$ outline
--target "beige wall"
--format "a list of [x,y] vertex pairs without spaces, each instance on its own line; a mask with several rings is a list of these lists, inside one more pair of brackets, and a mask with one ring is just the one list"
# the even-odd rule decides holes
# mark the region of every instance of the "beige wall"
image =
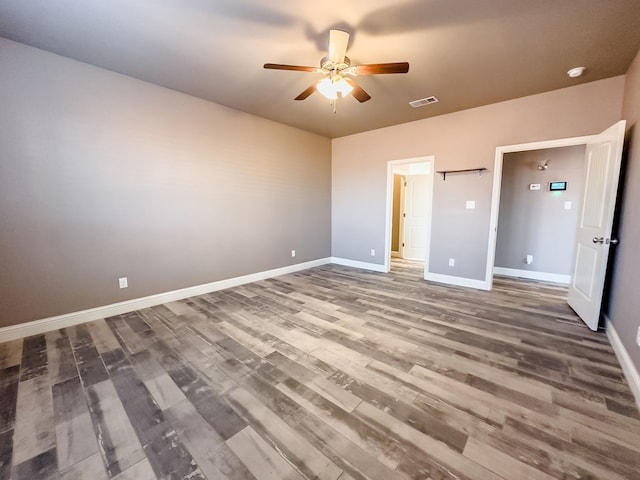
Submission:
[[[0,38],[0,327],[266,270],[330,256],[330,143],[328,139]],[[128,276],[130,288],[118,289],[118,277]],[[291,258],[290,249],[296,249],[296,258]]]
[[[437,175],[434,182],[432,233],[429,272],[479,280],[485,277],[495,148],[499,146],[593,134],[600,132],[620,119],[624,82],[621,76],[564,89],[336,139],[332,140],[332,255],[353,260],[383,264],[387,165],[387,161],[430,155],[435,155],[435,170],[486,167],[490,172],[483,174],[451,175],[444,181]],[[476,210],[465,210],[465,200],[475,200]],[[448,258],[456,258],[455,267],[448,267]],[[376,258],[369,256],[370,248],[376,248]]]
[[627,121],[626,152],[623,160],[624,178],[622,189],[618,236],[620,243],[614,252],[613,272],[611,284],[611,295],[608,310],[608,315],[634,364],[637,370],[640,371],[640,349],[635,342],[640,322],[640,298],[638,294],[640,279],[640,203],[640,50],[626,76],[622,117]]

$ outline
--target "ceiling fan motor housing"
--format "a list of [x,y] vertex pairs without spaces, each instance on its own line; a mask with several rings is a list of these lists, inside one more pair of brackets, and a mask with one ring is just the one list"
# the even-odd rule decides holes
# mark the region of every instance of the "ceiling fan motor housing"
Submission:
[[321,59],[320,65],[324,73],[329,73],[333,71],[341,72],[351,67],[351,62],[349,58],[345,56],[343,62],[339,63],[334,63],[328,56]]

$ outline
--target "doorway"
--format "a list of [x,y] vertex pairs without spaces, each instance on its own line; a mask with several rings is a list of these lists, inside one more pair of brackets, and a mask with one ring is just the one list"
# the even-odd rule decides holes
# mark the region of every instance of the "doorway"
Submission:
[[611,246],[618,243],[617,239],[611,238],[620,172],[626,122],[622,120],[596,135],[501,147],[496,148],[494,176],[485,283],[488,290],[492,289],[496,249],[497,226],[504,154],[513,152],[579,145],[586,145],[586,174],[584,184],[584,193],[580,206],[581,213],[576,235],[576,251],[573,272],[570,278],[569,291],[567,300],[569,305],[592,330],[597,330],[601,316],[601,307],[605,284],[605,279]]
[[575,137],[515,145],[497,147],[495,156],[493,186],[491,205],[491,214],[487,258],[487,262],[485,276],[485,290],[491,290],[493,285],[494,265],[495,267],[499,211],[501,192],[503,167],[505,155],[517,152],[524,152],[575,146],[582,145],[586,145],[592,137],[590,136],[584,136],[582,137]]
[[569,285],[573,267],[576,236],[585,177],[585,145],[571,146],[506,153],[503,158],[501,193],[500,197],[494,273],[498,275],[559,283]]
[[388,162],[387,189],[386,237],[385,254],[385,271],[391,271],[391,257],[397,262],[401,260],[420,266],[419,272],[427,272],[430,241],[431,221],[431,212],[433,185],[433,156],[392,161]]

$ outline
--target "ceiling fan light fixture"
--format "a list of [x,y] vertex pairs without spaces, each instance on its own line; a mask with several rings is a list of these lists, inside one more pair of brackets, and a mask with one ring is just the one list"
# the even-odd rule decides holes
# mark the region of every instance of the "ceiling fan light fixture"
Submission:
[[343,97],[344,97],[350,94],[353,90],[353,88],[344,78],[340,77],[337,81],[334,78],[334,86],[338,93]]
[[317,90],[329,100],[336,100],[339,93],[341,97],[344,97],[352,92],[353,88],[344,78],[339,75],[337,75],[332,78],[326,77],[319,81],[317,85]]
[[328,99],[333,100],[337,100],[337,91],[334,87],[333,83],[330,78],[326,77],[318,82],[317,86],[317,90],[324,96]]

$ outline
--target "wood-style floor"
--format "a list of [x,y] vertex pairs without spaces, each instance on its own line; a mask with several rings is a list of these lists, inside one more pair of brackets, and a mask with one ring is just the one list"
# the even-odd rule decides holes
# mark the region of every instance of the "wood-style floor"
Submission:
[[566,306],[564,288],[534,282],[496,279],[492,293],[430,284],[420,279],[420,266],[396,263],[396,272],[387,275],[334,266],[325,266],[0,345],[0,479],[128,480],[163,479],[399,479],[505,479],[640,479],[640,417],[620,368],[604,334],[590,332]]

